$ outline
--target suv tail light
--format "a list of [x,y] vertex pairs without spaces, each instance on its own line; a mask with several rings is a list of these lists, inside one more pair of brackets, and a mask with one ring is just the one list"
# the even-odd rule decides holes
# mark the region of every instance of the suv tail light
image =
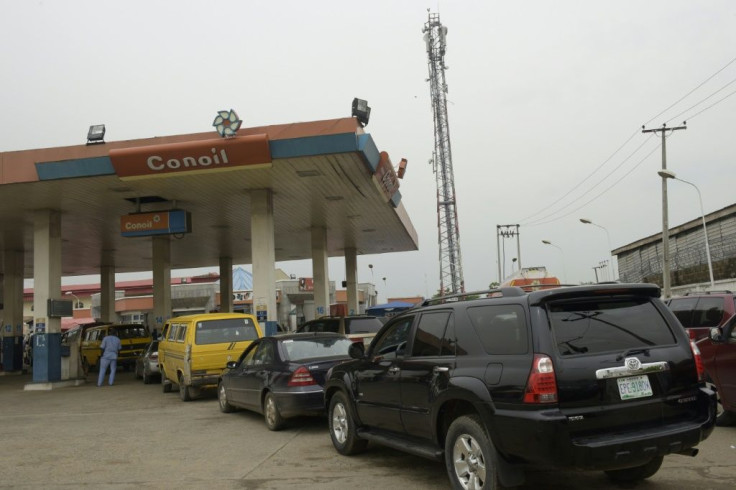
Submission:
[[548,356],[540,354],[535,354],[532,369],[527,382],[524,398],[524,403],[531,403],[535,404],[546,403],[556,403],[558,400],[558,396],[553,362]]
[[698,381],[705,381],[705,373],[701,353],[695,342],[692,339],[690,342],[691,349],[693,353],[696,367]]
[[317,384],[308,369],[304,366],[299,366],[292,374],[288,382],[288,386],[304,386],[313,385]]

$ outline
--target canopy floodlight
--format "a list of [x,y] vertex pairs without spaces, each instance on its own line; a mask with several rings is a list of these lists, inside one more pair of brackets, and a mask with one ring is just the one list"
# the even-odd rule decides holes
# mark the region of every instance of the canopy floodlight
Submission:
[[230,111],[219,111],[217,116],[212,124],[216,129],[219,135],[224,138],[235,136],[242,123],[235,111],[231,109]]
[[368,105],[367,101],[362,99],[354,98],[352,104],[352,116],[358,119],[362,126],[367,126],[370,116],[371,109]]
[[99,125],[90,125],[87,138],[87,145],[104,143],[104,137],[106,129],[104,123]]

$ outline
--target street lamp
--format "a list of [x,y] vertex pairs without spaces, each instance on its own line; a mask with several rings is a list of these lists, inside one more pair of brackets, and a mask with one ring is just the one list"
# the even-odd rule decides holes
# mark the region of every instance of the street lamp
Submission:
[[563,276],[563,283],[567,283],[566,279],[565,262],[563,250],[558,246],[552,243],[551,241],[547,240],[542,240],[542,243],[546,245],[550,245],[558,249],[560,252],[562,260]]
[[657,172],[664,179],[673,179],[690,185],[696,189],[698,195],[705,240],[706,255],[709,271],[709,276],[711,288],[714,288],[714,278],[707,229],[703,206],[701,193],[698,187],[691,182],[678,178],[675,173],[669,170],[664,169]]
[[614,267],[614,262],[612,254],[611,255],[612,250],[610,238],[610,234],[606,228],[600,225],[595,223],[588,219],[580,218],[580,222],[584,224],[590,224],[604,230],[606,234],[607,238],[611,268],[612,268],[611,277],[612,280],[616,280],[617,267]]
[[75,306],[74,310],[75,309],[81,308],[80,303],[81,305],[81,302],[77,296],[72,292],[70,291],[68,291],[64,294],[68,295],[72,295],[76,300]]

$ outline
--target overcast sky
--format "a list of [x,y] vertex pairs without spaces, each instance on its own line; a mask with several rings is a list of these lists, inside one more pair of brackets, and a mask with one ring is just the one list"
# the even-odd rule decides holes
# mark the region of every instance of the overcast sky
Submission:
[[[208,131],[216,110],[234,108],[248,127],[350,116],[352,97],[366,98],[373,109],[368,129],[380,150],[388,151],[395,163],[406,157],[410,165],[401,186],[403,201],[419,234],[420,251],[359,257],[359,280],[376,282],[381,302],[391,296],[432,295],[439,287],[435,178],[428,163],[434,146],[426,51],[421,32],[430,7],[449,30],[446,53],[450,129],[464,276],[467,290],[483,289],[498,279],[496,225],[520,223],[522,266],[544,266],[568,282],[593,281],[593,268],[609,256],[605,230],[578,222],[582,216],[606,228],[613,249],[661,231],[660,141],[640,129],[689,122],[667,140],[668,168],[700,187],[706,214],[734,203],[736,96],[723,99],[736,90],[736,51],[736,2],[668,0],[602,2],[580,1],[454,1],[374,0],[369,2],[331,1],[52,1],[0,0],[0,109],[0,152],[84,143],[89,124],[106,123],[108,141]],[[670,224],[674,226],[700,216],[696,191],[685,184],[670,181]],[[311,276],[310,262],[278,263],[288,273]],[[330,259],[330,276],[338,283],[344,279],[343,259]],[[506,273],[510,273],[517,242],[506,239]]]

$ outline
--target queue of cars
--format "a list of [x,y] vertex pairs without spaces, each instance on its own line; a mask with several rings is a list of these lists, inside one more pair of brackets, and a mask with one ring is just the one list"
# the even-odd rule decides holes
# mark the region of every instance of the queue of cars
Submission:
[[[339,454],[356,455],[372,442],[444,462],[453,488],[492,488],[522,484],[526,467],[535,465],[604,471],[613,481],[634,482],[655,475],[667,454],[696,456],[698,443],[710,436],[716,421],[716,395],[705,383],[704,365],[718,355],[692,342],[676,317],[659,298],[660,290],[655,285],[608,284],[554,288],[528,293],[517,287],[502,287],[485,297],[461,296],[436,300],[399,314],[377,330],[369,346],[348,337],[348,321],[338,322],[337,333],[326,327],[306,327],[310,331],[264,337],[256,319],[249,315],[200,315],[170,319],[158,345],[158,364],[164,393],[177,384],[182,400],[189,400],[203,388],[217,388],[218,408],[225,413],[241,408],[263,414],[266,426],[272,430],[282,429],[291,416],[327,414],[330,438]],[[735,342],[734,321],[707,339],[714,344]]]

